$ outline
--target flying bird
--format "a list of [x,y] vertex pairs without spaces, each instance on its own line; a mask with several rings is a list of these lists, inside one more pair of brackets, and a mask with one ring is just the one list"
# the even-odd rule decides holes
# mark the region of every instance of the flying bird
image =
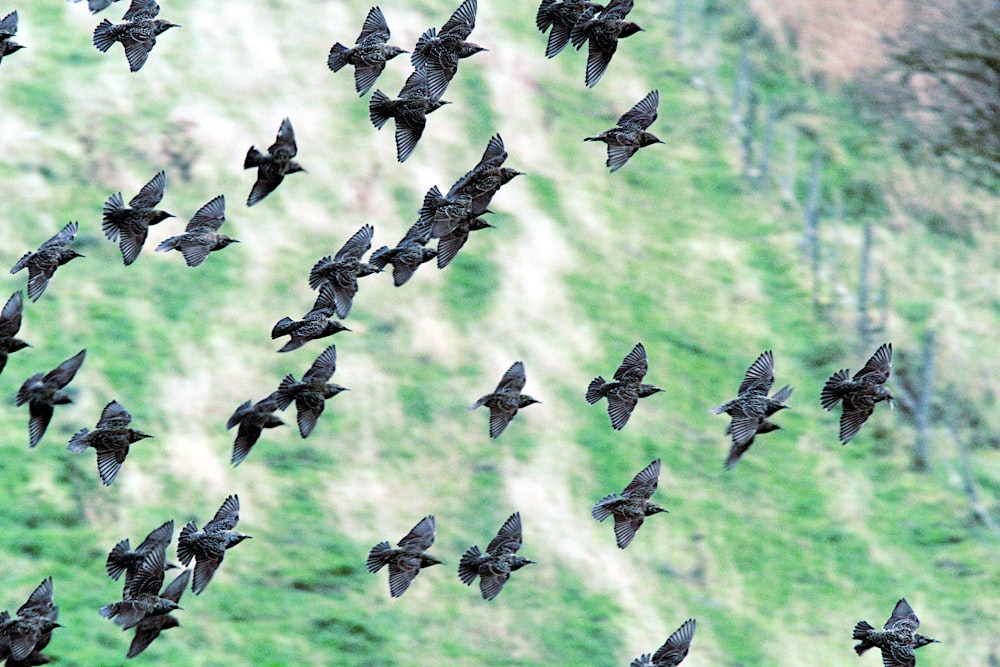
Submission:
[[108,554],[105,565],[106,572],[111,579],[117,581],[124,572],[125,576],[125,591],[129,588],[132,579],[138,571],[148,554],[154,549],[165,549],[171,542],[173,538],[174,522],[170,520],[165,522],[149,533],[139,546],[132,550],[129,538],[121,539]]
[[15,337],[20,330],[23,310],[23,293],[19,291],[11,295],[0,312],[0,374],[4,369],[10,354],[31,346],[26,342]]
[[184,257],[186,264],[191,267],[196,267],[203,263],[211,252],[220,250],[239,240],[218,232],[225,219],[225,202],[224,195],[219,195],[200,208],[187,224],[184,234],[168,238],[161,242],[156,249],[157,252],[180,251]]
[[659,94],[657,90],[653,90],[618,119],[616,127],[606,130],[595,137],[586,137],[583,141],[599,141],[607,144],[607,156],[606,166],[610,167],[610,172],[614,172],[623,166],[640,148],[658,143],[665,143],[646,130],[656,120],[659,101]]
[[57,268],[82,255],[68,247],[75,237],[79,228],[79,222],[70,222],[33,252],[26,252],[16,263],[9,273],[14,274],[27,267],[29,278],[27,288],[27,294],[30,300],[34,302],[40,298],[46,289]]
[[[426,231],[427,236],[439,239],[436,254],[438,268],[443,269],[448,266],[467,242],[470,232],[494,227],[481,217],[474,214],[476,201],[471,194],[465,193],[455,195],[450,199],[442,194],[436,184],[425,195],[423,205],[419,211],[420,218],[416,224]],[[483,213],[491,212],[484,207]]]
[[382,271],[379,267],[362,260],[362,257],[371,247],[374,230],[371,224],[366,224],[355,233],[334,256],[324,256],[312,267],[309,277],[309,284],[312,289],[331,289],[337,317],[346,318],[351,309],[354,297],[358,289],[358,278]]
[[581,19],[592,18],[594,12],[604,10],[602,5],[584,0],[542,0],[536,14],[536,26],[543,34],[551,28],[548,39],[545,54],[547,58],[552,58],[562,51],[569,42],[572,30]]
[[602,376],[595,377],[588,386],[585,397],[588,403],[593,404],[603,398],[607,398],[609,415],[613,429],[620,430],[626,425],[639,399],[647,397],[664,390],[653,385],[641,383],[648,370],[647,354],[641,341],[630,351],[616,371],[611,382],[606,381]]
[[381,9],[377,6],[370,9],[354,47],[350,48],[338,42],[332,46],[328,55],[327,64],[330,70],[337,72],[347,65],[353,65],[355,69],[355,87],[360,96],[366,94],[384,69],[386,62],[407,51],[386,43],[390,37],[390,30]]
[[692,617],[683,623],[652,656],[645,654],[633,661],[629,667],[676,667],[687,656],[694,633],[696,622]]
[[369,118],[375,128],[380,130],[390,118],[395,118],[395,140],[397,148],[397,159],[401,164],[412,154],[426,126],[426,116],[449,102],[440,99],[430,94],[428,89],[426,73],[418,68],[410,74],[396,99],[391,99],[379,89],[374,92],[369,103]]
[[[136,625],[136,631],[125,658],[131,659],[143,652],[160,634],[164,630],[180,626],[179,622],[171,613],[152,616],[147,616]],[[179,604],[180,599],[191,578],[191,569],[184,569],[171,583],[164,588],[159,597]]]
[[487,49],[477,44],[466,41],[475,27],[477,8],[477,0],[464,0],[439,31],[432,27],[425,31],[418,40],[411,56],[411,62],[414,68],[426,72],[428,94],[433,99],[439,99],[457,72],[459,61]]
[[179,535],[177,551],[179,560],[186,566],[194,559],[196,563],[194,570],[192,589],[196,595],[200,594],[208,585],[222,561],[227,550],[239,544],[250,536],[234,531],[239,519],[240,505],[238,496],[234,494],[227,497],[211,521],[204,525],[202,531],[198,531],[195,521],[191,521],[183,527]]
[[82,429],[69,440],[68,450],[75,453],[82,453],[90,446],[96,450],[98,471],[104,485],[109,486],[116,478],[130,450],[131,446],[140,440],[154,436],[128,427],[133,417],[118,401],[112,401],[105,406],[94,430]]
[[875,404],[887,400],[891,409],[893,397],[889,390],[883,386],[890,376],[892,356],[891,343],[884,343],[854,376],[850,378],[848,369],[840,369],[828,379],[822,390],[820,398],[822,407],[828,411],[842,401],[839,440],[846,445],[859,431],[868,418],[873,414]]
[[533,404],[541,402],[521,392],[526,382],[524,366],[521,361],[515,361],[504,374],[493,392],[480,397],[476,402],[469,407],[470,411],[485,405],[490,409],[489,434],[491,438],[496,438],[503,432],[519,410]]
[[461,558],[458,570],[459,580],[470,586],[478,575],[480,578],[480,591],[484,600],[492,600],[498,595],[508,580],[512,572],[535,562],[515,554],[522,545],[522,527],[520,514],[516,512],[510,516],[490,543],[484,553],[475,545],[468,549]]
[[[45,579],[36,587],[27,600],[17,611],[17,617],[12,619],[7,611],[0,612],[0,659],[7,658],[7,666],[25,661],[45,648],[51,639],[51,632],[61,625],[56,622],[58,615],[58,608],[53,603],[53,585],[51,576]],[[44,656],[40,656],[45,660],[31,664],[43,664],[49,660]]]
[[[459,215],[455,215],[445,208],[445,213],[435,209],[434,218],[435,224],[431,237],[440,237],[445,235],[447,228],[442,229],[441,225],[446,224],[447,216],[456,219],[477,217],[487,212],[490,201],[503,185],[507,184],[515,177],[524,173],[515,169],[503,166],[508,156],[502,137],[497,133],[489,140],[483,155],[477,165],[457,180],[443,199],[448,203],[457,203],[461,206],[467,206],[466,210],[458,209]],[[462,197],[468,197],[471,201],[466,204]]]
[[120,42],[123,46],[131,72],[135,72],[142,68],[156,43],[156,38],[168,29],[179,26],[166,20],[156,18],[161,8],[155,0],[132,0],[129,8],[124,15],[121,23],[113,24],[105,18],[95,29],[93,35],[93,45],[102,52],[107,52],[115,42]]
[[585,82],[587,87],[594,87],[604,74],[617,49],[619,40],[631,36],[644,29],[625,18],[633,8],[634,0],[611,0],[604,9],[594,17],[592,10],[588,10],[572,28],[570,38],[575,48],[579,50],[583,44],[589,42],[589,48]]
[[272,394],[254,404],[250,399],[237,408],[227,422],[227,431],[239,425],[234,443],[231,462],[234,467],[239,465],[247,456],[258,440],[264,428],[273,428],[285,424],[280,418],[272,413],[279,409],[276,395]]
[[72,400],[63,390],[72,380],[84,361],[86,350],[82,350],[74,356],[62,362],[59,366],[45,374],[37,373],[26,380],[19,389],[15,398],[16,407],[28,402],[29,406],[29,441],[31,447],[35,447],[43,436],[53,415],[54,405],[70,404]]
[[274,143],[268,147],[266,155],[254,146],[250,147],[244,159],[244,169],[257,168],[257,178],[248,197],[247,206],[252,206],[262,200],[279,186],[287,174],[306,171],[299,163],[293,160],[297,153],[297,146],[294,135],[294,130],[287,116],[281,123]]
[[303,376],[302,381],[296,381],[292,374],[287,374],[282,380],[278,388],[272,395],[277,404],[278,409],[285,410],[294,400],[297,410],[297,422],[302,439],[308,437],[314,428],[325,407],[325,401],[348,389],[340,385],[328,382],[336,370],[336,347],[331,345],[322,352]]
[[417,523],[397,544],[393,549],[388,541],[382,541],[370,550],[366,563],[366,569],[371,573],[376,573],[385,565],[389,565],[389,586],[391,598],[399,597],[404,594],[421,569],[442,563],[441,561],[425,553],[433,544],[436,531],[435,517],[430,514]]
[[105,605],[100,608],[99,613],[104,618],[113,619],[116,624],[122,627],[123,631],[139,625],[144,619],[166,614],[179,608],[177,601],[160,596],[165,571],[165,545],[152,549],[147,553],[142,563],[131,580],[128,588],[123,595],[123,600]]
[[3,58],[21,49],[26,47],[12,40],[18,29],[18,15],[16,10],[6,15],[0,22],[0,62],[2,62]]
[[869,649],[877,647],[881,650],[884,667],[915,667],[915,649],[940,641],[916,632],[921,623],[905,598],[901,598],[897,602],[891,615],[883,627],[882,631],[877,630],[866,621],[862,620],[856,624],[851,638],[860,642],[853,647],[859,656]]
[[129,207],[125,207],[121,193],[116,193],[110,196],[104,205],[102,229],[106,237],[113,242],[120,238],[120,247],[124,264],[129,266],[136,261],[147,238],[149,227],[174,216],[167,212],[155,208],[165,194],[165,173],[160,171],[130,200]]
[[393,267],[393,278],[395,287],[399,287],[406,283],[413,275],[420,265],[437,257],[439,251],[425,246],[430,239],[430,226],[418,220],[408,230],[404,236],[394,248],[383,246],[372,253],[369,262],[374,266],[383,269],[390,263]]
[[[88,0],[89,9],[91,13],[95,14],[109,7],[113,2],[117,2],[120,0]],[[72,2],[77,3],[82,0],[69,0]]]
[[615,523],[614,528],[617,544],[620,549],[627,548],[644,522],[645,517],[668,511],[649,500],[657,488],[660,471],[660,459],[656,459],[638,473],[622,492],[620,496],[616,494],[607,495],[595,504],[592,510],[592,517],[600,522],[613,515]]
[[313,308],[300,320],[294,320],[289,317],[285,317],[275,323],[270,333],[272,340],[287,335],[289,339],[277,352],[288,352],[299,348],[309,341],[316,340],[344,331],[351,331],[338,320],[330,319],[335,315],[336,309],[332,289],[321,289]]

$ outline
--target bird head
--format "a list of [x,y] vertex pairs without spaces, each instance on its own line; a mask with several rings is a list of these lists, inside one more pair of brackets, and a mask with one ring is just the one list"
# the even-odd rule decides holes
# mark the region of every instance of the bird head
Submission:
[[158,35],[173,27],[182,27],[179,25],[166,20],[158,19],[153,21],[154,32]]
[[27,47],[18,43],[11,41],[7,41],[3,46],[2,50],[4,56],[9,55],[19,50]]
[[236,532],[232,532],[227,536],[226,549],[231,548],[237,545],[246,539],[253,538],[251,536]]
[[150,225],[154,225],[159,223],[166,219],[175,217],[174,215],[162,210],[155,210],[149,219],[148,224]]
[[214,249],[219,249],[224,248],[232,243],[239,243],[239,240],[225,235],[219,234]]
[[637,33],[645,30],[633,22],[625,22],[622,26],[621,30],[618,36],[619,39],[628,37]]
[[384,269],[374,264],[369,263],[361,262],[358,269],[357,276],[358,278],[384,271],[382,270]]
[[390,45],[385,45],[383,48],[384,57],[386,61],[390,60],[401,54],[409,53],[409,51],[404,50],[398,47]]
[[459,57],[464,58],[468,57],[483,51],[487,51],[489,50],[477,44],[470,42],[466,42],[461,45]]
[[665,143],[653,134],[645,131],[640,134],[639,139],[640,146],[643,147],[659,143]]
[[508,563],[509,561],[510,570],[513,571],[517,570],[528,564],[534,564],[536,562],[516,555],[510,557]]
[[656,393],[664,391],[663,389],[649,384],[640,384],[638,391],[638,396],[642,398],[650,396]]
[[519,409],[524,408],[532,404],[540,403],[540,401],[528,395],[521,395],[518,400],[518,405]]
[[647,502],[644,511],[644,516],[650,516],[659,513],[665,513],[669,511],[659,506],[652,502]]
[[494,226],[484,220],[480,217],[477,217],[469,221],[469,227],[470,231],[476,231],[488,228],[493,228]]
[[307,170],[298,163],[294,161],[289,161],[285,169],[285,173],[288,174],[300,172],[308,173]]
[[438,109],[442,106],[447,104],[451,104],[451,101],[441,100],[430,100],[429,107],[426,113],[432,112]]
[[499,170],[499,174],[501,185],[503,185],[511,181],[515,177],[524,173],[512,168],[503,167]]
[[171,615],[163,615],[161,622],[161,630],[173,628],[181,626],[177,618]]
[[349,388],[338,385],[338,384],[329,383],[325,385],[323,392],[324,399],[328,399],[333,397],[343,391],[349,391]]
[[887,401],[891,409],[893,408],[893,404],[894,398],[890,391],[884,387],[878,387],[876,391],[874,400],[876,403],[882,401]]
[[152,438],[155,436],[133,429],[129,429],[129,442],[135,442],[139,440],[148,438]]
[[914,633],[913,639],[914,641],[914,648],[919,648],[928,644],[933,643],[940,643],[940,641],[919,633]]
[[443,562],[433,557],[426,554],[421,554],[420,559],[420,568],[428,567],[439,564],[443,564]]
[[64,264],[78,257],[83,257],[85,256],[72,249],[68,248],[64,248],[60,254],[59,260],[59,264]]
[[12,339],[8,345],[7,353],[12,353],[17,351],[31,346],[30,344],[22,340],[18,339]]

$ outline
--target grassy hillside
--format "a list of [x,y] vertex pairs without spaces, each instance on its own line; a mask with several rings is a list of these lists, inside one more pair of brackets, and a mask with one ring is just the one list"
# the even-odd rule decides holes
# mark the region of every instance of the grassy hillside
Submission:
[[[802,100],[805,111],[783,125],[773,154],[797,160],[792,200],[751,187],[740,175],[740,147],[730,130],[731,91],[747,17],[740,11],[686,16],[688,46],[681,50],[671,9],[639,1],[632,17],[647,30],[623,42],[605,77],[592,91],[583,86],[585,56],[572,50],[546,61],[532,6],[482,0],[473,40],[491,49],[465,61],[410,160],[397,164],[391,126],[375,132],[348,70],[334,75],[324,65],[332,42],[353,43],[370,4],[275,0],[233,3],[166,0],[161,16],[184,26],[163,34],[144,69],[131,75],[119,46],[102,55],[90,43],[95,18],[82,5],[37,0],[19,5],[21,50],[0,67],[0,263],[8,267],[72,219],[81,221],[75,248],[87,256],[59,269],[42,300],[26,304],[21,336],[34,346],[13,356],[0,378],[0,395],[12,397],[23,380],[87,348],[86,361],[38,448],[27,448],[27,411],[8,402],[0,412],[0,471],[6,496],[0,515],[1,608],[16,609],[41,579],[52,574],[61,623],[48,650],[63,665],[123,665],[129,637],[96,613],[122,591],[104,575],[105,554],[122,537],[137,541],[165,520],[206,522],[230,492],[242,498],[240,530],[254,536],[230,552],[207,592],[182,598],[181,628],[167,632],[138,660],[175,665],[621,665],[659,646],[688,616],[699,620],[687,666],[855,665],[849,631],[861,617],[881,626],[898,597],[906,596],[937,643],[921,650],[921,664],[984,665],[997,651],[1000,538],[975,520],[962,487],[960,457],[942,416],[933,429],[928,470],[911,469],[912,419],[882,406],[848,447],[837,443],[837,416],[819,408],[818,391],[833,370],[859,368],[875,348],[860,344],[854,327],[863,223],[873,225],[872,271],[887,278],[888,310],[872,309],[896,351],[895,377],[919,378],[922,336],[937,331],[938,417],[954,405],[980,420],[962,439],[995,435],[1000,294],[996,277],[998,238],[994,202],[964,202],[962,226],[934,215],[960,188],[908,170],[843,100],[802,83],[788,58],[756,40],[750,55],[763,101]],[[268,334],[275,320],[309,310],[308,269],[366,223],[374,224],[376,247],[402,238],[429,186],[447,187],[473,165],[498,131],[520,175],[493,199],[492,230],[477,232],[446,271],[427,264],[399,290],[386,274],[364,278],[338,346],[336,382],[351,389],[333,399],[306,441],[290,426],[267,431],[241,467],[228,465],[234,434],[223,426],[237,404],[269,394],[287,372],[301,377],[326,342],[280,356]],[[761,437],[734,470],[724,471],[726,421],[707,410],[732,397],[747,366],[765,349],[775,350],[777,383],[796,388],[777,432]],[[101,204],[115,191],[129,198],[160,168],[168,172],[164,209],[178,216],[152,229],[140,259],[129,268],[100,232]],[[463,550],[486,544],[511,512],[522,513],[527,566],[488,604],[454,575]],[[101,487],[92,453],[72,455],[64,444],[114,398],[133,414],[135,427],[156,436],[135,446],[112,488]],[[436,515],[439,566],[424,571],[403,598],[390,600],[385,579],[363,569],[371,545],[398,540],[427,513]],[[664,466],[655,500],[670,512],[650,518],[628,551],[617,550],[611,526],[591,520],[590,507],[659,456]],[[612,372],[638,340],[650,353],[649,381],[667,390],[641,402],[624,431],[611,430],[605,408],[582,400],[589,379]],[[603,145],[585,143],[655,87],[661,92],[660,118],[650,129],[667,143],[643,149],[619,173],[607,174]],[[154,248],[217,194],[226,194],[228,232],[240,240],[193,269]],[[252,209],[243,205],[255,176],[239,169],[248,146],[269,146],[283,117],[293,121],[305,169]],[[811,154],[785,148],[815,135],[824,154],[822,199],[825,278],[817,310],[800,244]],[[497,441],[488,439],[486,410],[466,411],[517,358],[526,363],[527,392],[543,402],[525,409]],[[444,22],[455,6],[439,0],[382,2],[396,44],[410,49],[424,28]],[[1000,455],[982,446],[970,454],[982,501],[996,517]],[[375,87],[394,96],[410,71],[405,55],[390,63]],[[2,297],[25,286],[20,274],[7,277]],[[192,163],[184,180],[175,153]]]

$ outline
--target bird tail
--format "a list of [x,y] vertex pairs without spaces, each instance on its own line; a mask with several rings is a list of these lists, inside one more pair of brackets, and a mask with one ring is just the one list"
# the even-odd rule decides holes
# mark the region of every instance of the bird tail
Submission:
[[555,4],[556,0],[542,0],[536,15],[536,25],[539,31],[545,33],[552,24],[552,19],[549,13],[549,9]]
[[874,647],[874,644],[869,641],[870,633],[876,629],[866,621],[859,621],[854,628],[852,635],[852,639],[861,641],[853,648],[859,656],[869,649]]
[[458,575],[461,581],[467,585],[471,585],[478,574],[478,567],[482,554],[477,545],[472,547],[465,552],[461,558],[458,569]]
[[392,549],[388,541],[383,541],[376,545],[371,549],[366,562],[366,569],[371,573],[378,572],[383,566],[387,564],[386,553]]
[[68,446],[69,451],[76,453],[81,453],[85,451],[88,446],[85,440],[86,436],[89,432],[87,428],[83,428],[74,435],[70,440]]
[[189,521],[181,530],[178,537],[177,556],[184,566],[188,566],[195,555],[193,548],[193,536],[197,531],[197,526],[194,521]]
[[432,27],[424,32],[418,39],[411,55],[411,63],[416,70],[425,70],[428,60],[428,56],[431,50],[431,42],[437,39],[437,35],[436,28]]
[[384,246],[374,251],[370,256],[368,262],[380,270],[384,269],[389,262],[388,256],[390,252],[390,248],[388,246]]
[[245,157],[244,164],[244,169],[247,169],[259,166],[261,163],[267,156],[254,146],[251,146]]
[[12,274],[16,273],[21,270],[27,266],[27,262],[29,258],[33,253],[30,251],[28,251],[18,260],[12,268],[10,272]]
[[823,388],[821,394],[820,399],[822,407],[827,410],[831,410],[841,400],[842,396],[840,389],[841,385],[849,380],[849,371],[846,369],[840,369],[828,379]]
[[287,374],[281,381],[278,387],[272,395],[277,403],[278,409],[285,410],[291,404],[294,399],[294,395],[293,388],[296,383],[295,377],[291,374]]
[[598,376],[592,380],[588,386],[585,396],[588,403],[593,404],[600,400],[603,396],[602,391],[601,390],[608,384],[602,376]]
[[328,57],[327,63],[330,70],[337,72],[348,64],[348,58],[353,50],[350,48],[338,42],[331,47]]
[[779,403],[783,404],[789,398],[792,393],[793,389],[790,385],[786,385],[780,389],[780,390],[770,397],[770,400]]
[[113,548],[109,554],[106,561],[106,572],[113,580],[117,581],[126,570],[129,563],[129,556],[131,552],[130,543],[127,538],[117,543]]
[[178,250],[180,241],[184,237],[180,236],[174,236],[166,239],[159,244],[156,249],[157,252],[166,252],[172,250]]
[[615,501],[619,499],[616,494],[609,494],[596,503],[592,510],[592,517],[597,521],[602,522],[613,513]]
[[121,608],[121,602],[115,602],[103,606],[99,609],[99,613],[102,617],[110,619],[117,615]]
[[120,192],[110,196],[103,206],[103,213],[102,230],[107,238],[112,241],[116,241],[119,235],[120,229],[118,222],[114,218],[117,213],[125,208],[123,199]]
[[115,42],[112,29],[113,25],[108,19],[104,19],[94,30],[93,35],[93,43],[96,48],[102,52],[107,52]]
[[709,410],[709,413],[717,415],[726,413],[728,408],[728,404],[724,404],[714,407]]
[[394,114],[394,106],[393,102],[386,94],[377,89],[372,95],[369,105],[369,114],[370,120],[376,129],[381,129],[385,124]]
[[285,317],[275,323],[270,333],[272,340],[282,336],[290,334],[294,330],[293,326],[296,322],[289,317]]

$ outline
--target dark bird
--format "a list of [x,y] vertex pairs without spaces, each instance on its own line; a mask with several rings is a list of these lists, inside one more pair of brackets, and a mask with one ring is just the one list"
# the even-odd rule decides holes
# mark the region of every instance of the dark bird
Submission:
[[415,69],[426,71],[428,94],[433,99],[439,99],[456,73],[460,59],[466,58],[487,49],[477,44],[466,41],[475,26],[477,10],[477,0],[465,0],[455,11],[439,31],[432,27],[425,31],[418,40],[411,56],[411,62]]
[[59,365],[59,366],[45,374],[37,373],[26,380],[19,389],[15,398],[16,407],[28,402],[29,406],[29,441],[31,447],[35,447],[43,436],[53,415],[54,405],[70,404],[72,400],[63,390],[72,380],[84,361],[86,350],[82,350]]
[[536,26],[543,34],[551,27],[547,43],[545,54],[547,58],[552,58],[562,51],[570,40],[571,31],[582,18],[592,18],[594,12],[604,10],[602,5],[584,0],[542,0],[536,15]]
[[79,226],[79,222],[70,222],[58,232],[39,247],[37,251],[25,253],[15,264],[9,273],[14,274],[27,267],[29,278],[27,288],[27,293],[30,300],[36,301],[41,297],[58,267],[78,257],[84,257],[68,246],[76,236]]
[[292,126],[289,119],[285,117],[280,126],[275,141],[267,150],[267,154],[263,153],[254,146],[250,147],[244,159],[244,169],[257,168],[257,179],[248,197],[247,206],[252,206],[262,200],[279,186],[287,174],[306,171],[299,163],[293,160],[297,153],[297,147]]
[[398,162],[402,163],[411,155],[423,133],[426,123],[426,116],[444,105],[449,103],[431,95],[428,90],[426,74],[423,70],[417,69],[408,77],[397,99],[391,99],[379,89],[374,92],[369,103],[369,117],[374,127],[380,130],[390,118],[395,118],[395,138]]
[[644,30],[633,22],[626,20],[626,17],[633,7],[633,0],[612,0],[597,16],[590,16],[591,11],[584,15],[571,30],[571,41],[576,49],[580,49],[585,42],[589,42],[589,50],[585,81],[587,87],[594,87],[605,72],[618,46],[618,41]]
[[187,567],[192,559],[196,559],[192,588],[195,595],[199,594],[206,588],[223,559],[226,551],[251,537],[233,530],[239,521],[240,503],[237,495],[229,495],[211,521],[204,525],[202,531],[198,531],[195,522],[191,521],[183,527],[179,535],[177,552],[179,560]]
[[104,485],[109,486],[116,478],[130,450],[130,446],[140,440],[154,436],[129,428],[132,418],[129,412],[116,401],[112,401],[105,406],[94,430],[82,429],[69,440],[68,450],[75,453],[82,453],[89,447],[93,447],[96,451],[98,471]]
[[656,120],[659,100],[658,90],[653,90],[618,119],[616,127],[606,130],[595,137],[586,137],[583,141],[600,141],[607,144],[607,159],[606,163],[612,173],[623,166],[640,148],[658,143],[664,143],[646,129]]
[[872,414],[876,403],[887,400],[891,409],[893,396],[883,385],[890,376],[892,355],[891,343],[884,343],[867,362],[864,367],[851,378],[847,369],[840,369],[828,379],[822,390],[820,398],[822,407],[829,411],[839,402],[843,402],[839,439],[845,445],[858,433],[865,422]]
[[341,318],[346,318],[350,311],[358,287],[357,279],[381,271],[379,267],[362,260],[362,257],[371,247],[374,230],[371,224],[366,224],[355,233],[333,257],[328,255],[322,258],[312,267],[309,277],[309,286],[315,290],[327,287],[332,290],[336,315]]
[[139,546],[133,550],[128,538],[119,541],[108,554],[105,565],[107,574],[113,580],[117,581],[124,572],[125,576],[125,589],[128,590],[132,579],[138,571],[148,554],[154,549],[165,549],[173,539],[174,521],[169,520],[150,532]]
[[694,633],[696,622],[692,617],[683,623],[652,656],[645,654],[633,661],[629,667],[676,667],[687,656]]
[[459,580],[470,586],[478,575],[480,578],[480,588],[483,599],[492,600],[498,595],[509,578],[511,573],[534,561],[515,555],[522,544],[522,526],[519,513],[515,512],[505,522],[494,539],[489,544],[485,553],[481,552],[476,544],[466,551],[461,558],[458,570]]
[[15,337],[20,330],[23,308],[23,293],[19,291],[12,294],[0,312],[0,374],[5,367],[9,355],[30,346],[28,343]]
[[406,51],[398,47],[386,44],[390,37],[390,31],[385,18],[380,8],[376,6],[370,9],[354,47],[350,48],[338,42],[331,47],[326,63],[331,71],[337,72],[347,65],[353,65],[355,69],[355,90],[362,96],[367,93],[384,69],[387,62]]
[[272,413],[279,409],[276,395],[272,394],[254,404],[250,399],[237,408],[227,422],[226,427],[228,431],[238,424],[239,426],[234,444],[231,462],[233,466],[239,465],[247,456],[258,440],[264,428],[273,428],[285,424],[280,418]]
[[[436,254],[438,268],[442,269],[449,265],[468,240],[470,232],[493,227],[482,218],[473,215],[475,200],[471,194],[460,194],[449,199],[442,194],[436,184],[425,195],[423,205],[419,211],[420,218],[416,224],[428,237],[439,238]],[[487,208],[484,213],[490,212]]]
[[[170,613],[152,616],[148,616],[138,623],[135,634],[126,655],[128,659],[134,658],[144,651],[160,634],[164,630],[180,626],[179,620]],[[160,598],[178,603],[191,577],[191,569],[184,569],[160,594]]]
[[53,603],[53,585],[51,577],[47,577],[35,589],[24,604],[18,609],[16,618],[11,618],[7,611],[0,612],[0,659],[7,659],[7,665],[14,665],[23,661],[32,664],[43,664],[48,661],[47,657],[43,662],[29,661],[29,656],[35,655],[47,646],[51,638],[51,632],[61,625],[56,622],[58,615],[58,608]]
[[726,470],[732,468],[753,443],[756,435],[771,432],[781,428],[767,419],[778,411],[787,407],[784,403],[792,393],[792,388],[786,385],[769,398],[768,393],[774,382],[774,364],[772,351],[768,350],[758,356],[748,369],[739,387],[737,397],[709,411],[714,414],[729,414],[732,418],[726,432],[731,435],[732,443],[725,465]]
[[442,563],[441,561],[425,553],[433,544],[436,531],[435,517],[429,514],[416,524],[397,544],[397,548],[391,548],[389,541],[382,541],[370,550],[366,563],[367,570],[372,573],[376,573],[385,565],[389,565],[389,586],[391,597],[400,597],[408,588],[421,569]]
[[25,46],[13,41],[12,37],[17,33],[18,27],[18,15],[16,9],[4,17],[0,22],[0,62],[2,62],[3,58],[25,47]]
[[608,398],[608,413],[614,430],[621,430],[627,423],[639,399],[647,397],[664,390],[653,385],[641,383],[648,370],[648,362],[645,349],[641,342],[636,344],[615,372],[614,381],[608,382],[601,376],[594,378],[588,386],[585,397],[588,403],[593,404],[603,398]]
[[313,308],[300,320],[294,320],[289,317],[285,317],[275,323],[271,331],[271,338],[275,339],[287,335],[291,338],[277,352],[287,352],[300,348],[307,342],[333,335],[342,331],[351,331],[338,320],[331,319],[336,313],[332,289],[321,289]]
[[98,610],[102,617],[111,619],[124,630],[137,626],[145,619],[166,614],[180,608],[175,600],[163,597],[160,594],[165,572],[165,545],[149,551],[130,582],[128,589],[124,593],[123,600],[105,605]]
[[[91,13],[95,14],[109,7],[113,2],[117,2],[120,0],[88,0],[89,9]],[[82,1],[80,0],[69,0],[75,3]]]
[[393,275],[394,285],[398,287],[406,283],[413,275],[420,265],[433,259],[438,256],[438,250],[424,246],[430,239],[430,232],[429,225],[418,220],[409,229],[395,248],[384,246],[373,252],[369,260],[372,265],[382,269],[390,263],[393,267]]
[[515,361],[505,373],[493,392],[483,396],[470,406],[469,411],[485,405],[490,409],[489,433],[491,438],[497,438],[504,430],[520,409],[541,402],[521,392],[526,382],[524,366],[521,361]]
[[606,496],[596,503],[592,510],[592,517],[601,523],[609,516],[613,515],[615,523],[614,529],[618,548],[623,549],[628,547],[647,516],[667,511],[649,500],[657,488],[660,471],[660,459],[656,459],[636,475],[620,495],[612,494]]
[[439,239],[437,251],[437,265],[439,269],[443,269],[449,265],[466,243],[471,231],[477,231],[494,227],[481,217],[476,217],[471,219],[463,221]]
[[[487,212],[490,201],[503,185],[507,184],[515,177],[524,173],[515,169],[502,166],[508,157],[502,137],[498,134],[491,137],[479,163],[454,183],[443,200],[448,203],[457,203],[461,206],[467,206],[466,210],[457,210],[445,208],[446,213],[442,214],[441,210],[435,210],[435,225],[431,237],[440,237],[445,235],[447,229],[440,226],[450,218],[457,220],[479,216]],[[466,204],[462,198],[467,196],[471,201]]]
[[178,25],[156,17],[161,9],[155,0],[132,0],[129,8],[123,17],[122,23],[113,24],[105,18],[95,29],[93,35],[93,45],[102,52],[107,52],[115,42],[121,42],[131,71],[135,72],[142,68],[156,43],[156,38],[165,31]]
[[915,667],[915,649],[939,641],[916,632],[920,622],[905,598],[901,598],[896,604],[892,613],[880,632],[863,619],[856,624],[851,638],[860,642],[853,648],[859,656],[869,649],[877,647],[881,650],[884,667]]
[[294,401],[297,409],[297,422],[302,439],[308,437],[314,428],[325,407],[325,401],[348,389],[340,385],[328,382],[336,370],[336,348],[333,344],[322,352],[303,376],[302,381],[296,381],[292,374],[287,374],[282,380],[278,388],[272,395],[279,409],[284,410]]
[[225,220],[225,202],[224,195],[219,195],[199,209],[186,226],[184,234],[168,238],[161,242],[156,249],[157,252],[180,251],[184,257],[186,264],[191,267],[200,266],[211,252],[220,250],[239,240],[217,232]]
[[120,248],[125,265],[130,265],[137,259],[147,238],[149,227],[174,216],[167,212],[154,208],[162,199],[165,189],[165,173],[161,170],[129,201],[129,208],[125,207],[121,193],[116,193],[110,196],[104,205],[102,229],[106,237],[113,242],[120,237]]

